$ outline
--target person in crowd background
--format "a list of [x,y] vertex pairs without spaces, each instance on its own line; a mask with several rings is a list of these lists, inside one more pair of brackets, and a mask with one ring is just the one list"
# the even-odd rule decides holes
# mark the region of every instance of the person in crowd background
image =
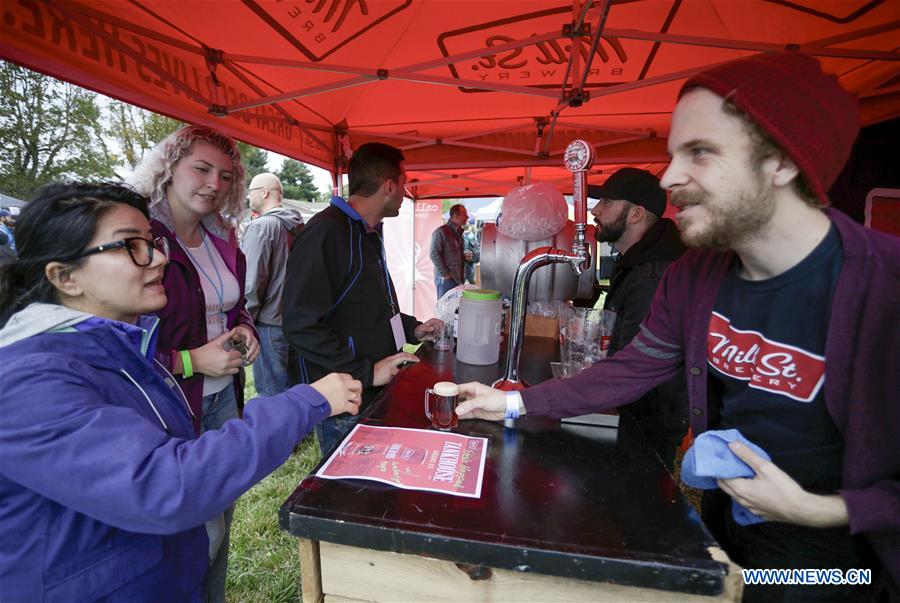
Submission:
[[434,267],[434,276],[438,299],[442,298],[446,292],[465,282],[465,254],[463,238],[463,228],[469,218],[464,204],[455,204],[450,208],[447,222],[436,229],[432,234],[430,250],[430,258]]
[[8,246],[9,238],[5,232],[0,231],[0,265],[10,263],[16,261],[17,257],[15,252]]
[[476,285],[476,266],[480,261],[480,229],[478,225],[473,224],[466,228],[463,234],[465,269],[465,279],[468,284]]
[[282,206],[283,188],[278,177],[270,173],[263,173],[253,177],[248,189],[249,209],[258,216],[248,224],[241,240],[241,249],[247,259],[246,295],[246,309],[253,319],[259,336],[260,354],[252,367],[256,391],[263,395],[273,395],[288,388],[296,379],[296,357],[292,354],[282,329],[282,305],[288,257],[293,239],[303,229],[303,220],[298,211]]
[[[592,210],[596,226],[595,237],[598,241],[611,243],[621,254],[614,267],[609,290],[602,308],[615,312],[616,316],[607,354],[611,357],[632,341],[649,310],[654,294],[665,271],[686,250],[675,223],[663,217],[666,207],[666,195],[657,177],[645,170],[627,167],[614,172],[602,185],[588,185],[588,197],[598,199]],[[686,385],[682,374],[678,374],[672,379],[658,386],[633,403],[621,408],[619,412],[632,415],[669,470],[673,472],[676,451],[687,431],[688,423]]]
[[[563,417],[627,404],[680,371],[687,381],[692,432],[698,435],[709,429],[735,429],[771,456],[767,462],[740,443],[730,443],[731,452],[755,471],[755,478],[719,479],[720,490],[707,490],[702,503],[703,521],[731,558],[744,568],[873,568],[873,585],[747,585],[744,600],[876,600],[880,587],[900,597],[900,449],[896,445],[900,408],[897,403],[900,332],[897,328],[900,303],[900,239],[859,225],[828,205],[827,191],[848,158],[859,129],[859,104],[813,57],[795,53],[757,55],[715,67],[687,79],[675,108],[667,145],[672,158],[660,182],[670,193],[683,241],[693,248],[667,269],[647,317],[629,347],[571,379],[544,382],[517,394],[497,391],[479,384],[465,384],[460,391],[474,398],[459,405],[458,416],[498,419],[526,412]],[[765,522],[739,526],[730,511],[732,499]]]
[[[299,355],[300,380],[310,382],[329,372],[347,372],[363,383],[364,389],[363,403],[367,405],[398,372],[402,363],[419,361],[415,355],[399,351],[403,344],[433,339],[434,329],[443,326],[436,318],[421,324],[412,316],[401,313],[395,289],[388,270],[382,235],[382,219],[397,216],[404,198],[406,177],[402,151],[384,143],[366,143],[355,151],[348,164],[349,198],[333,197],[329,207],[315,215],[296,237],[289,256],[283,307],[284,336]],[[315,428],[323,455],[331,450],[355,425],[355,416],[337,416],[326,421]]]
[[208,564],[208,539],[204,522],[219,514],[241,494],[283,463],[315,424],[334,413],[357,412],[362,384],[346,375],[330,375],[311,385],[301,385],[248,406],[244,420],[233,420],[196,438],[187,401],[167,370],[154,357],[159,320],[153,315],[167,304],[163,275],[166,263],[167,239],[153,238],[145,199],[131,190],[117,185],[64,184],[48,186],[24,208],[18,224],[20,261],[0,268],[0,370],[3,386],[0,407],[0,595],[4,601],[202,602]]
[[[158,358],[174,375],[189,401],[198,433],[218,429],[228,420],[237,416],[244,401],[240,376],[241,367],[253,362],[259,354],[259,346],[252,319],[245,309],[246,260],[238,248],[235,232],[223,215],[238,216],[242,212],[244,174],[239,151],[233,139],[207,127],[190,125],[177,130],[147,152],[128,179],[139,193],[150,198],[150,214],[154,235],[167,239],[171,252],[164,280],[168,302],[158,313],[160,320]],[[209,601],[223,603],[232,507],[222,517],[209,523],[211,570],[208,576]]]
[[17,252],[16,244],[13,230],[15,223],[15,219],[7,208],[0,208],[0,233],[4,234],[6,241],[2,245],[10,248],[14,254]]

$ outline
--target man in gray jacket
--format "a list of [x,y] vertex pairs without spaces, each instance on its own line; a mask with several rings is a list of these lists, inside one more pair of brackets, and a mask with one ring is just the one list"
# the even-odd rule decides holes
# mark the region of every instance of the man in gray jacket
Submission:
[[462,234],[462,229],[468,219],[467,211],[464,205],[456,204],[450,208],[448,222],[433,231],[430,252],[430,257],[434,266],[434,275],[438,300],[442,297],[446,292],[465,282],[465,259],[472,259],[472,252],[465,252]]
[[294,237],[303,227],[303,219],[297,211],[282,206],[282,185],[278,177],[270,173],[262,173],[252,179],[248,192],[248,199],[251,210],[260,216],[249,223],[242,239],[241,248],[247,259],[246,294],[246,308],[254,320],[259,334],[260,354],[253,366],[253,371],[256,389],[260,395],[275,395],[289,388],[294,381],[289,375],[294,363],[290,359],[290,347],[283,335],[282,326],[282,299],[288,254]]

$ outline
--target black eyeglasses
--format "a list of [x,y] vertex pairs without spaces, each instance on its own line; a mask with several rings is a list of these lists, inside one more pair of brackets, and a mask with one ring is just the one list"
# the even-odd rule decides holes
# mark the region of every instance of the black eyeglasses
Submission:
[[163,237],[158,237],[152,240],[141,237],[130,237],[125,239],[112,242],[90,248],[71,258],[70,262],[87,256],[111,250],[125,248],[134,264],[139,267],[145,267],[151,264],[156,251],[162,253],[165,258],[169,258],[169,247],[168,240]]
[[248,203],[250,199],[250,194],[252,191],[265,189],[264,188],[266,187],[253,187],[248,189],[245,199]]

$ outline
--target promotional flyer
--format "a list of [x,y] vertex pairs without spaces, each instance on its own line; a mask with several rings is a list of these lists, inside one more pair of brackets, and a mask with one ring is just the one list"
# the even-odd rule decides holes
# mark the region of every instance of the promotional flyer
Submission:
[[480,498],[487,450],[487,439],[431,430],[361,425],[356,426],[344,441],[317,473],[318,477],[333,479],[349,478],[374,480],[405,489],[429,491],[474,498]]

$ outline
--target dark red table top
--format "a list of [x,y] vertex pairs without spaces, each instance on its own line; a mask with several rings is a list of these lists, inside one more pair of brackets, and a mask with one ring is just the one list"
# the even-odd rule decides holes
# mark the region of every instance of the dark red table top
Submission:
[[[306,478],[280,508],[280,527],[299,537],[361,547],[434,557],[462,563],[708,595],[722,592],[725,565],[710,558],[707,548],[716,544],[680,494],[670,475],[626,417],[622,417],[619,429],[563,424],[556,420],[531,416],[517,420],[514,429],[487,420],[461,421],[457,432],[490,439],[481,498],[475,499],[400,489],[370,481]],[[423,413],[423,390],[440,380],[491,382],[502,373],[502,363],[481,368],[456,362],[452,352],[437,352],[427,343],[419,351],[422,362],[405,368],[363,415],[369,424],[424,428],[430,426]],[[533,384],[550,377],[549,361],[556,357],[556,344],[549,339],[526,339],[521,372]]]

